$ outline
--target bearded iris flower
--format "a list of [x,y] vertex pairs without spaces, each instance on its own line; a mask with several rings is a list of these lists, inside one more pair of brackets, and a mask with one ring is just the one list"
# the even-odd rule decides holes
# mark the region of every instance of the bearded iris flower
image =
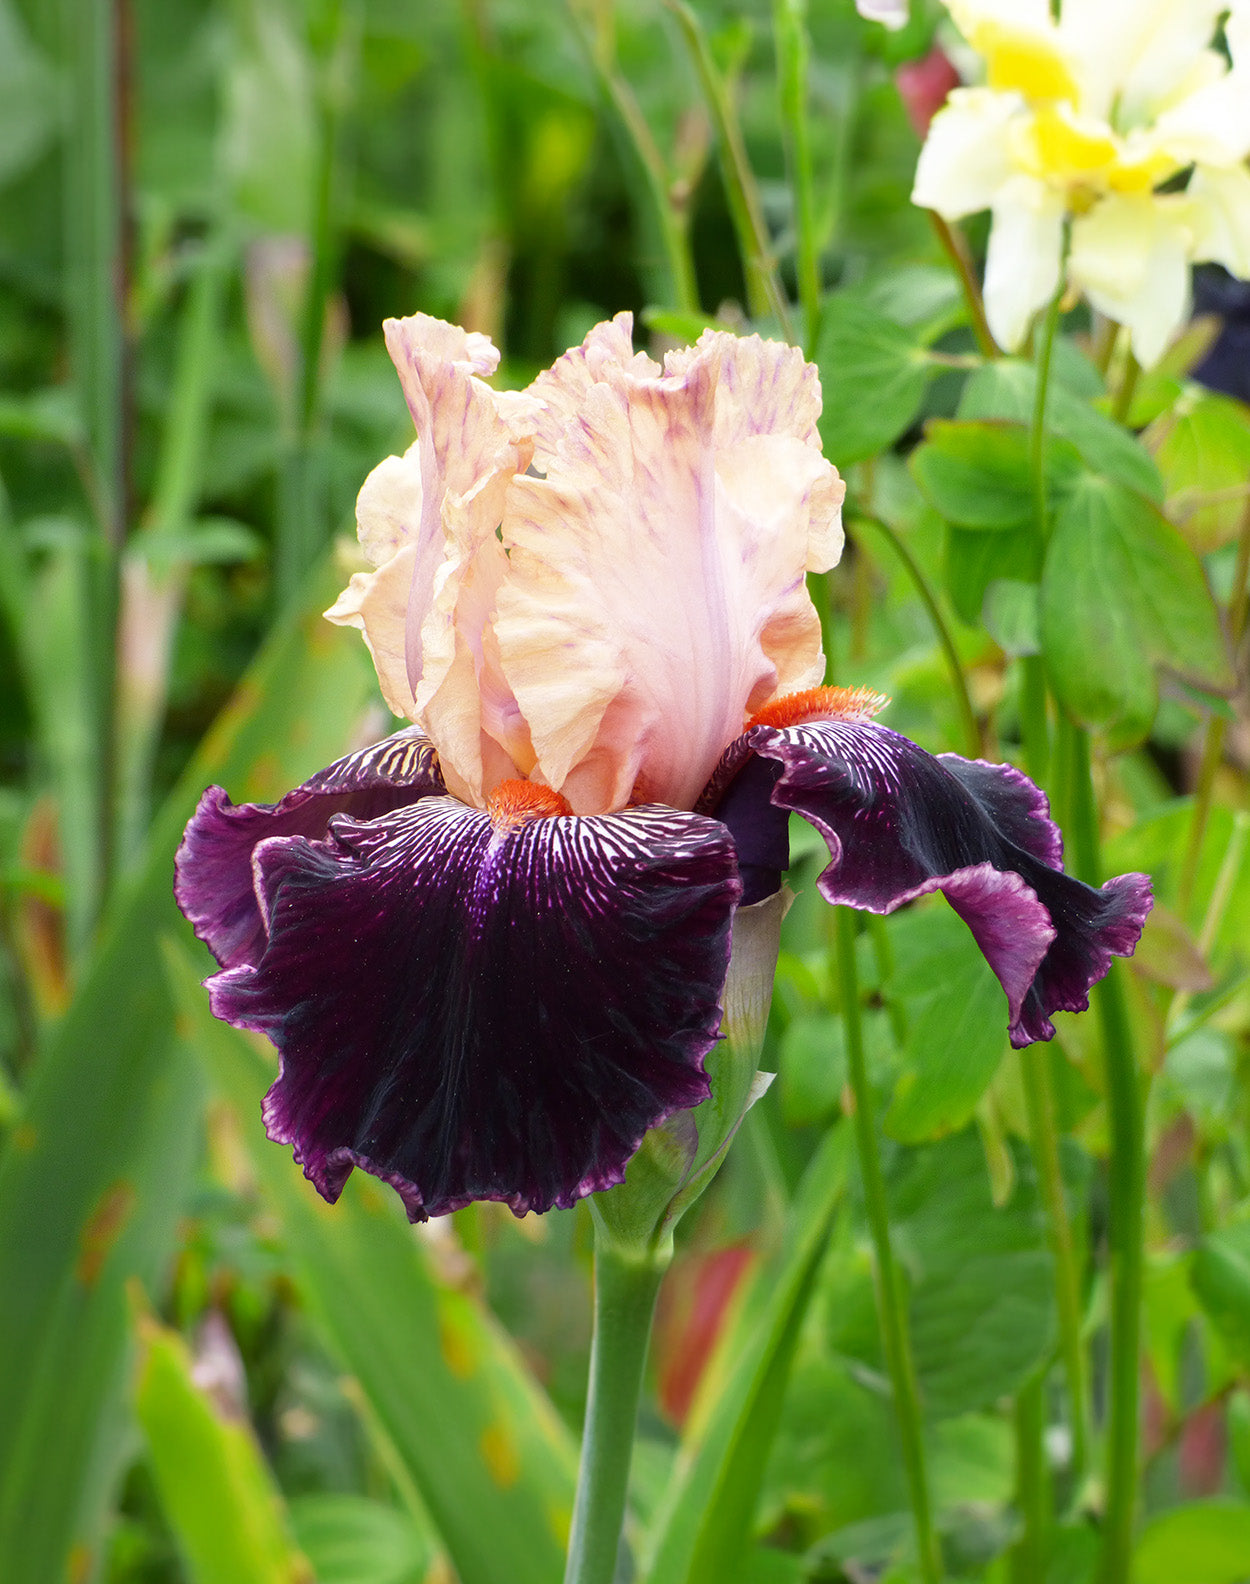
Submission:
[[929,754],[875,721],[875,695],[824,687],[820,627],[804,578],[839,558],[843,483],[819,449],[817,372],[787,345],[713,332],[659,364],[632,349],[629,315],[599,326],[523,393],[499,393],[486,382],[498,359],[488,340],[419,314],[385,327],[418,437],[369,476],[358,501],[360,540],[368,562],[327,615],[364,631],[388,705],[412,725],[319,773],[273,806],[233,805],[219,787],[206,791],[177,856],[177,900],[222,967],[207,983],[216,1016],[270,1036],[282,1062],[263,1109],[266,1126],[331,1202],[356,1166],[394,1185],[414,1221],[484,1198],[539,1212],[618,1183],[646,1131],[709,1094],[704,1062],[719,1036],[735,911],[776,895],[788,862],[787,821],[795,811],[820,829],[831,854],[818,885],[828,901],[884,913],[936,889],[961,913],[1006,991],[1013,1044],[1050,1038],[1055,1009],[1079,1010],[1114,956],[1132,952],[1151,901],[1145,876],[1119,876],[1097,891],[1062,873],[1060,837],[1041,793],[1014,768]]
[[[1033,318],[1065,280],[1100,312],[1129,329],[1134,354],[1144,367],[1155,363],[1188,314],[1191,262],[1215,261],[1243,279],[1250,269],[1250,3],[1215,0],[1064,0],[1055,21],[1048,0],[946,0],[947,8],[971,50],[984,64],[985,83],[955,90],[931,124],[918,166],[912,200],[952,221],[988,208],[992,215],[984,290],[988,321],[998,343],[1013,352],[1023,343]],[[1221,17],[1229,58],[1213,46]]]

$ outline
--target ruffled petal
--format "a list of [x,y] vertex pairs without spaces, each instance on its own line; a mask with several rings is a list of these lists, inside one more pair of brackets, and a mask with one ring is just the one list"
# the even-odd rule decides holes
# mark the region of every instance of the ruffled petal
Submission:
[[270,1137],[291,1144],[310,1181],[332,1202],[356,1165],[395,1185],[414,1221],[481,1199],[502,1200],[519,1213],[547,1210],[617,1183],[647,1129],[707,1096],[703,1059],[717,1036],[738,883],[729,833],[715,821],[652,806],[599,818],[475,811],[448,797],[429,797],[369,823],[337,819],[325,840],[287,838],[263,842],[254,862],[269,924],[269,945],[257,965],[229,969],[208,982],[216,1016],[269,1035],[279,1050],[282,1068],[263,1109]]
[[[832,861],[818,882],[827,901],[885,914],[924,894],[940,890],[968,925],[1008,996],[1010,1038],[1016,1047],[1053,1036],[1052,1012],[1085,1010],[1090,986],[1106,974],[1113,956],[1132,954],[1152,900],[1148,876],[1122,875],[1096,890],[1061,871],[1061,836],[1049,816],[1045,795],[1017,770],[947,754],[935,758],[888,728],[862,720],[808,720],[788,727],[753,726],[728,752],[701,806],[724,820],[746,853],[777,856],[787,814],[795,810],[817,827],[828,842]],[[736,790],[735,778],[755,776],[743,795]],[[770,838],[763,793],[767,792],[774,822]]]
[[819,621],[805,587],[804,569],[828,564],[841,548],[842,481],[819,452],[815,424],[819,393],[815,372],[794,349],[752,338],[709,334],[659,376],[651,363],[627,356],[625,326],[602,326],[532,387],[558,419],[536,453],[547,476],[516,478],[510,488],[503,538],[509,561],[494,624],[504,676],[530,729],[539,774],[580,812],[597,813],[640,799],[689,808],[748,714],[774,695],[821,679]]
[[421,314],[385,323],[386,340],[417,430],[417,439],[402,458],[388,457],[371,473],[360,493],[357,510],[361,546],[378,571],[359,575],[326,615],[333,621],[362,628],[376,662],[387,703],[396,714],[416,719],[418,682],[435,685],[425,658],[427,621],[439,630],[455,620],[455,609],[433,609],[436,580],[448,554],[446,517],[449,509],[461,512],[462,529],[476,542],[494,535],[502,517],[507,481],[530,464],[538,403],[524,394],[495,392],[479,377],[494,370],[499,356],[487,338]]
[[266,923],[254,885],[253,852],[261,841],[276,837],[325,838],[332,817],[344,813],[365,821],[445,790],[432,746],[417,728],[407,728],[364,750],[339,760],[284,796],[276,805],[232,804],[220,786],[208,787],[185,831],[175,859],[175,900],[223,968],[258,964],[267,944]]

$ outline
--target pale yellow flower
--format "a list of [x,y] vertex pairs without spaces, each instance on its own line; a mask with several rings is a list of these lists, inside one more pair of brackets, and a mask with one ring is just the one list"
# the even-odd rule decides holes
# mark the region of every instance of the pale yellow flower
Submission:
[[[1065,278],[1098,310],[1129,329],[1134,353],[1145,366],[1156,361],[1188,312],[1190,264],[1213,260],[1241,277],[1250,272],[1250,3],[1246,0],[1229,7],[1209,0],[1065,0],[1057,22],[1045,0],[947,0],[951,17],[984,65],[984,84],[956,90],[933,122],[917,167],[913,201],[953,220],[986,208],[993,212],[984,286],[987,316],[999,344],[1014,351],[1062,278],[1065,227],[1070,231]],[[1222,19],[1231,63],[1213,45]]]

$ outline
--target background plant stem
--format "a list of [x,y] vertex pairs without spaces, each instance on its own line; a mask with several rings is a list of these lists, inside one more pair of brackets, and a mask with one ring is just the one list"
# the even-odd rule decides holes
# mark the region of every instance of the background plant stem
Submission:
[[127,0],[62,0],[62,37],[68,68],[69,105],[65,186],[66,301],[71,363],[86,440],[86,479],[96,527],[85,564],[87,642],[80,647],[85,666],[79,682],[93,729],[93,763],[85,767],[82,787],[59,789],[60,838],[66,854],[69,901],[67,913],[71,952],[81,951],[107,894],[112,870],[113,688],[120,555],[128,520],[130,413],[126,336],[129,272],[128,223],[128,156],[130,14]]
[[928,1584],[935,1584],[942,1578],[942,1563],[933,1519],[917,1387],[899,1275],[893,1256],[884,1183],[877,1142],[873,1098],[866,1065],[855,953],[856,914],[846,907],[836,907],[835,944],[839,990],[845,1030],[849,1079],[855,1102],[855,1123],[867,1212],[875,1249],[879,1315],[914,1519],[921,1577]]
[[647,1256],[626,1255],[598,1236],[595,1254],[594,1320],[589,1389],[565,1584],[611,1584],[616,1574],[624,1520],[639,1398],[656,1297],[670,1254],[669,1244]]
[[716,131],[727,201],[742,254],[748,310],[754,320],[773,316],[787,341],[794,341],[787,300],[778,277],[757,187],[727,88],[711,52],[701,21],[683,0],[669,0],[696,68]]
[[[1138,1464],[1141,1310],[1144,1264],[1145,1104],[1119,964],[1115,965],[1093,993],[1103,1038],[1106,1090],[1111,1138],[1108,1182],[1110,1266],[1109,1374],[1105,1477],[1107,1490],[1099,1584],[1129,1584],[1138,1487]],[[1101,878],[1097,809],[1091,782],[1088,733],[1065,719],[1062,726],[1069,741],[1071,831],[1077,871],[1087,883],[1099,885]]]
[[782,128],[786,143],[794,210],[797,285],[804,316],[804,351],[811,358],[819,335],[821,282],[807,100],[807,81],[810,53],[806,0],[776,0],[774,7],[774,34],[778,63],[779,96]]

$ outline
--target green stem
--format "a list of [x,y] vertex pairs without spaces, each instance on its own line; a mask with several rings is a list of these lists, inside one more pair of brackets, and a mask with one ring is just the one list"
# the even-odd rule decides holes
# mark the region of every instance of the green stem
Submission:
[[[1138,1486],[1140,1350],[1144,1260],[1145,1151],[1143,1084],[1136,1057],[1120,966],[1116,963],[1094,993],[1103,1040],[1106,1095],[1111,1141],[1108,1181],[1110,1276],[1108,1423],[1106,1441],[1106,1491],[1100,1584],[1129,1584]],[[1078,874],[1091,885],[1101,880],[1097,809],[1091,780],[1088,733],[1069,722],[1064,723],[1070,742],[1072,836]]]
[[[1191,902],[1198,865],[1209,819],[1215,783],[1222,760],[1227,721],[1222,715],[1212,714],[1207,725],[1195,795],[1195,801],[1178,888],[1179,912],[1186,917]],[[1242,516],[1228,615],[1229,640],[1235,657],[1245,632],[1248,601],[1250,597],[1250,501]]]
[[1048,1525],[1048,1484],[1044,1445],[1045,1417],[1045,1371],[1037,1375],[1020,1390],[1015,1401],[1016,1485],[1016,1503],[1022,1519],[1022,1533],[1011,1554],[1011,1574],[1014,1584],[1035,1584],[1045,1576],[1046,1532]]
[[[211,398],[225,287],[232,250],[220,235],[207,242],[187,292],[181,323],[175,372],[150,508],[125,564],[119,630],[117,693],[117,849],[121,865],[135,859],[145,837],[150,817],[152,768],[168,697],[170,659],[189,568],[185,544],[201,489],[202,455]],[[181,548],[164,550],[160,540],[183,540]]]
[[856,514],[851,526],[867,525],[882,534],[905,567],[928,613],[949,668],[961,719],[968,753],[974,758],[982,752],[982,740],[963,667],[949,629],[936,598],[923,571],[897,532],[887,523],[876,517]]
[[877,1142],[872,1093],[865,1058],[859,988],[855,960],[855,913],[838,906],[835,929],[837,968],[847,1047],[849,1079],[855,1102],[855,1124],[867,1212],[876,1256],[878,1306],[914,1520],[921,1576],[926,1584],[938,1584],[942,1577],[941,1557],[933,1521],[918,1394],[899,1273],[893,1257],[884,1182]]
[[1059,320],[1062,286],[1051,299],[1044,321],[1035,360],[1036,378],[1030,429],[1030,468],[1033,492],[1035,524],[1043,545],[1049,537],[1049,508],[1045,462],[1045,419],[1054,344]]
[[973,271],[968,249],[960,233],[956,232],[946,220],[934,211],[928,211],[933,228],[959,279],[968,310],[974,337],[983,356],[994,359],[1000,355],[1000,350],[990,329],[980,286]]
[[1081,1285],[1071,1224],[1068,1216],[1059,1149],[1059,1136],[1047,1052],[1038,1049],[1021,1052],[1021,1065],[1032,1154],[1047,1219],[1047,1233],[1055,1266],[1056,1297],[1060,1332],[1060,1352],[1066,1380],[1073,1442],[1072,1461],[1072,1486],[1079,1490],[1088,1461],[1089,1401],[1082,1335]]
[[657,1293],[671,1253],[671,1244],[642,1257],[625,1255],[602,1236],[597,1236],[595,1258],[594,1329],[590,1366],[590,1382],[565,1584],[611,1584],[617,1573],[640,1391]]
[[1123,374],[1116,395],[1113,410],[1113,416],[1117,422],[1127,424],[1140,373],[1140,366],[1134,355],[1129,351]]
[[320,399],[326,310],[332,288],[335,244],[333,210],[341,102],[345,91],[339,76],[347,70],[340,56],[344,48],[346,19],[343,0],[335,0],[327,21],[325,59],[320,63],[317,102],[317,151],[313,177],[309,272],[304,295],[294,429],[279,475],[276,547],[276,593],[280,610],[292,604],[324,545],[328,531],[321,453],[316,437]]
[[63,53],[69,64],[64,224],[66,309],[71,364],[86,437],[85,476],[98,531],[86,564],[84,669],[78,682],[93,736],[89,785],[62,788],[62,818],[69,822],[76,802],[86,829],[61,832],[67,867],[69,945],[74,954],[83,949],[109,890],[112,869],[113,697],[120,555],[127,531],[131,403],[126,332],[130,267],[128,239],[128,126],[130,114],[129,0],[63,0],[60,16]]
[[804,350],[809,358],[813,355],[820,329],[821,286],[812,163],[807,110],[807,80],[811,53],[806,0],[776,0],[774,7],[774,33],[777,57],[782,128],[786,141],[794,201],[797,284],[805,322]]
[[666,0],[680,26],[699,77],[715,127],[727,200],[743,259],[748,311],[755,320],[773,316],[787,341],[795,341],[788,306],[777,273],[754,174],[749,163],[740,128],[726,86],[709,47],[703,25],[684,0]]
[[1036,782],[1045,783],[1050,764],[1050,734],[1047,710],[1047,685],[1044,661],[1040,654],[1021,656],[1019,707],[1021,738],[1027,774]]

